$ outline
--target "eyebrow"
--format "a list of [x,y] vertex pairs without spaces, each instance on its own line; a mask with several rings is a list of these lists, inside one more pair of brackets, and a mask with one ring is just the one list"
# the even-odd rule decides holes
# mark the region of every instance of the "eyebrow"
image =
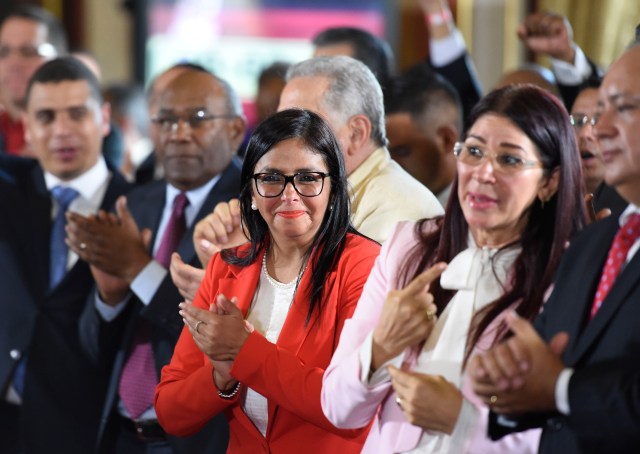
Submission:
[[[526,153],[528,152],[521,146],[513,143],[507,142],[501,142],[500,141],[499,146],[505,148],[516,149]],[[487,142],[483,137],[472,134],[468,134],[468,138],[473,138],[481,142],[486,145]]]
[[[280,169],[269,167],[268,167],[261,169],[261,173],[276,173],[284,175],[286,174]],[[326,171],[312,169],[310,168],[299,168],[292,171],[291,174],[299,173],[304,172],[322,172],[324,173]]]

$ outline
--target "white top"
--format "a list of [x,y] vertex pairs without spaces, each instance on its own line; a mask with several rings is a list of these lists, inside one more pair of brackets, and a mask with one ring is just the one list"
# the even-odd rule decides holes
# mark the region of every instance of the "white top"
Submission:
[[[248,314],[247,319],[257,331],[264,335],[269,342],[276,343],[283,326],[293,299],[300,275],[290,282],[285,284],[279,282],[269,276],[266,267],[266,253],[265,253],[260,277],[251,307]],[[243,410],[262,434],[266,436],[268,421],[268,402],[266,398],[249,387],[242,403]]]

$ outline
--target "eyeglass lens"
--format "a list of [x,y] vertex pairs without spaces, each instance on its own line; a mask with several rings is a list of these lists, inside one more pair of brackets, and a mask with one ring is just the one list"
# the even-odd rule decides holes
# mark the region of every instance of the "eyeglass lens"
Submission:
[[298,194],[308,197],[313,197],[317,196],[322,192],[324,184],[324,179],[327,175],[321,172],[301,172],[293,175],[286,176],[278,173],[262,173],[254,175],[255,184],[259,195],[269,198],[281,195],[284,191],[286,184],[291,183]]

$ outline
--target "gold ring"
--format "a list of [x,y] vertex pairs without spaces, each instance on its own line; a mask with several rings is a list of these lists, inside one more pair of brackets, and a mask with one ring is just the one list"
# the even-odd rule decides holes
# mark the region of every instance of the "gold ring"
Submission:
[[491,396],[490,397],[490,404],[494,405],[494,403],[495,405],[498,399],[497,395],[493,395]]
[[436,312],[429,309],[426,310],[427,320],[429,321],[433,321],[436,317]]
[[199,334],[199,325],[204,322],[202,320],[198,320],[194,328],[195,332]]
[[79,245],[79,247],[81,250],[85,250],[87,248],[87,244],[83,242],[82,241]]

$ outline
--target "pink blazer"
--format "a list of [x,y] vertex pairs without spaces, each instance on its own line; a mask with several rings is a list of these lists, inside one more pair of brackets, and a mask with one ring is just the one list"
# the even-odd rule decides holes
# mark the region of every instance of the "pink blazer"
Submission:
[[[338,347],[324,376],[321,397],[323,410],[328,419],[339,428],[352,429],[363,427],[374,420],[362,453],[392,453],[408,451],[416,447],[422,434],[422,429],[407,422],[401,410],[395,401],[395,394],[389,381],[370,388],[363,385],[360,379],[361,374],[359,351],[364,340],[372,332],[378,321],[387,294],[396,287],[397,274],[407,257],[409,251],[417,242],[414,232],[415,222],[401,222],[384,245],[364,288],[353,317],[345,322]],[[480,415],[465,446],[464,452],[485,453],[503,453],[507,452],[530,453],[537,452],[540,430],[532,430],[508,436],[494,442],[487,437],[488,409],[473,392],[468,377],[463,376],[462,394],[478,411]],[[472,354],[485,350],[492,344],[494,331],[500,321],[500,316],[485,332]],[[406,361],[411,365],[417,357],[416,352],[407,352]],[[435,224],[431,224],[429,228],[435,228]]]

